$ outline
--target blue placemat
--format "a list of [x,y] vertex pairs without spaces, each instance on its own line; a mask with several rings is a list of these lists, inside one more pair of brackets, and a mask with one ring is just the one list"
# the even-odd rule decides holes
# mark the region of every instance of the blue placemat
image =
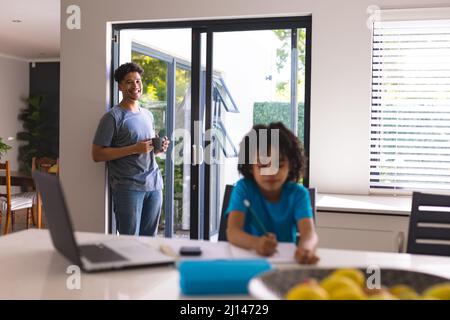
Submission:
[[264,272],[272,269],[270,263],[265,259],[240,259],[238,260],[185,260],[180,262],[178,266],[180,274],[180,285],[182,293],[186,295],[219,294],[248,294],[248,284],[250,279]]

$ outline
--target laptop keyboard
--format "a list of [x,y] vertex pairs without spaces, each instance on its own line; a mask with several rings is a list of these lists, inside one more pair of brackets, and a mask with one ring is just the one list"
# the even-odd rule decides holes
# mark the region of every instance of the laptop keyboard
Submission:
[[80,246],[81,255],[87,259],[91,262],[96,263],[114,262],[121,261],[126,261],[127,259],[121,255],[117,253],[111,249],[101,244],[94,244],[92,245],[84,245]]

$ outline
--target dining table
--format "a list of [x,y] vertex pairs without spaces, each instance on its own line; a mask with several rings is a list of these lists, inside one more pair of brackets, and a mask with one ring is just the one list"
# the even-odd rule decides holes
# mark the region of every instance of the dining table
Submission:
[[[10,171],[11,179],[11,185],[14,186],[18,186],[22,187],[25,191],[30,191],[34,189],[34,182],[32,177],[30,173],[22,171]],[[0,185],[5,185],[6,183],[6,172],[1,170],[0,175]]]

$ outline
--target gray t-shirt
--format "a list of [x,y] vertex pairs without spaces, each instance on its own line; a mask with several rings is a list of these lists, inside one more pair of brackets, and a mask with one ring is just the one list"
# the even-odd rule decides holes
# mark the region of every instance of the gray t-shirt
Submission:
[[[99,123],[93,142],[95,145],[107,147],[122,147],[132,145],[140,141],[155,137],[153,116],[149,110],[139,107],[139,111],[134,113],[116,105],[107,113],[102,118]],[[109,182],[113,189],[145,191],[151,191],[160,190],[164,187],[160,171],[155,160],[154,151],[144,154],[135,154],[114,160],[108,161]]]

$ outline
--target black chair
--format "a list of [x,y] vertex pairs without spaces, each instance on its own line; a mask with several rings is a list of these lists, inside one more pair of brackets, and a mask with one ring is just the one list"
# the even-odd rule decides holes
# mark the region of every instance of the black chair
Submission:
[[[225,190],[222,207],[221,214],[218,239],[220,241],[227,241],[226,231],[227,227],[227,218],[225,217],[225,213],[228,206],[233,188],[233,185],[226,185]],[[316,214],[316,206],[315,202],[316,196],[316,189],[314,188],[310,188],[307,190],[309,190],[311,202],[312,209],[314,222],[317,220],[315,218]]]
[[225,217],[225,213],[228,206],[233,188],[233,185],[226,185],[225,190],[222,207],[221,214],[218,239],[220,241],[227,241],[226,228],[227,230],[227,217]]
[[315,225],[316,223],[316,188],[308,188],[310,196],[310,200],[312,209],[312,213],[314,222]]
[[[413,192],[412,201],[412,206],[410,219],[408,236],[407,253],[416,254],[439,255],[450,256],[450,229],[444,225],[450,225],[450,195],[427,194],[418,192]],[[440,243],[440,241],[447,241],[448,243]]]

